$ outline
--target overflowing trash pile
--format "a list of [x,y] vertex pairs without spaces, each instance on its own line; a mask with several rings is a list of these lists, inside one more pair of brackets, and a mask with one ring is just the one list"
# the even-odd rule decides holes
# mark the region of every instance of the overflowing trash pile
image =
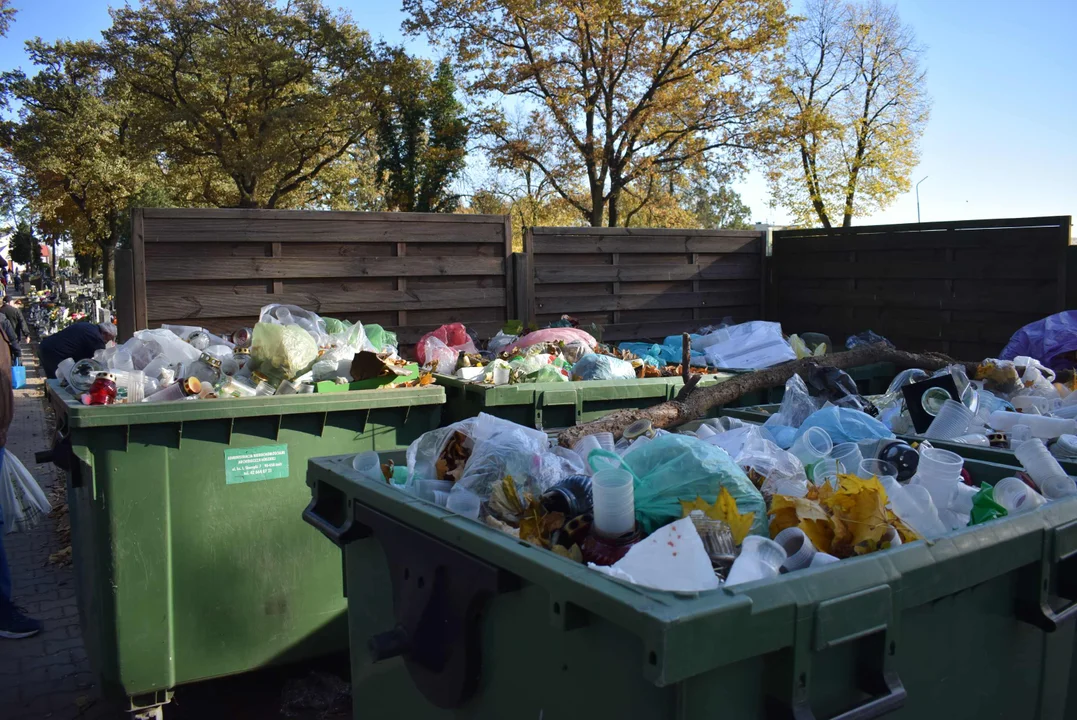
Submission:
[[[568,317],[564,324],[523,334],[500,331],[481,348],[481,343],[460,323],[445,325],[421,338],[416,349],[417,358],[424,369],[476,383],[494,385],[522,383],[603,380],[627,380],[639,378],[681,376],[683,371],[684,339],[683,335],[670,335],[662,343],[628,342],[605,345],[588,332],[572,326]],[[725,369],[759,369],[797,358],[824,355],[831,342],[824,336],[807,337],[784,336],[778,323],[754,321],[737,325],[724,324],[700,329],[698,333],[689,334],[689,372],[696,375],[712,374]]]
[[396,335],[374,324],[363,325],[321,316],[295,306],[273,304],[263,307],[254,328],[243,328],[222,336],[200,327],[167,325],[157,329],[137,331],[127,342],[97,351],[93,358],[64,360],[57,368],[56,377],[86,405],[283,395],[430,384],[433,379],[420,371],[418,364],[399,358]]

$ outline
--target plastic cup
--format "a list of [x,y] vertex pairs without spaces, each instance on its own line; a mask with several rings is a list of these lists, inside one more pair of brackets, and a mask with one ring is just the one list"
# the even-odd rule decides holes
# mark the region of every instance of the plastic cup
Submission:
[[1058,439],[1050,448],[1051,453],[1057,458],[1073,459],[1077,457],[1077,436],[1073,435],[1061,435]]
[[586,435],[578,440],[571,448],[580,456],[584,463],[584,465],[589,471],[593,472],[593,468],[591,468],[588,458],[592,451],[601,448],[598,438],[594,435]]
[[813,568],[835,563],[840,562],[841,559],[827,553],[817,552],[812,558],[810,566]]
[[994,487],[993,496],[996,502],[1007,510],[1008,514],[1016,514],[1032,510],[1044,504],[1047,500],[1018,478],[1014,477],[1001,479]]
[[376,451],[367,451],[358,454],[353,458],[352,467],[358,474],[367,479],[384,482],[385,479],[381,469],[380,457]]
[[818,427],[811,427],[799,436],[789,451],[801,460],[805,468],[813,465],[829,455],[833,447],[832,440],[826,431]]
[[506,367],[495,367],[492,372],[492,380],[494,385],[505,385],[509,383],[510,375],[510,369]]
[[973,414],[962,403],[952,400],[946,400],[925,433],[926,437],[934,439],[944,440],[967,434],[973,419]]
[[595,433],[592,437],[596,438],[600,447],[605,450],[612,452],[615,452],[615,440],[613,434],[609,432],[602,432],[600,433]]
[[854,442],[847,442],[836,445],[831,452],[830,457],[838,463],[842,473],[854,473],[858,470],[863,459],[859,445]]
[[927,477],[950,480],[955,480],[959,479],[964,460],[956,453],[936,448],[923,448],[920,453],[920,459],[916,473],[922,477]]
[[1071,477],[1064,475],[1053,475],[1038,483],[1040,491],[1046,500],[1056,500],[1077,494],[1077,482]]
[[839,462],[831,457],[818,462],[812,468],[812,482],[816,485],[822,485],[829,481],[832,487],[837,488],[839,472],[845,472],[845,470],[839,467]]
[[443,481],[431,479],[422,479],[415,482],[415,494],[420,498],[432,502],[436,502],[436,497],[435,493],[440,492],[447,494],[452,488],[454,484],[450,481]]
[[613,468],[597,471],[592,477],[593,521],[596,533],[609,537],[617,537],[633,531],[635,527],[633,475],[626,470]]
[[709,437],[715,436],[717,434],[711,427],[706,424],[703,424],[699,426],[695,432],[695,436],[700,440],[704,440]]
[[898,471],[896,466],[892,462],[872,458],[861,461],[858,472],[858,476],[864,478],[876,477],[880,479],[886,477],[896,479]]
[[448,495],[447,501],[445,505],[447,509],[462,516],[478,520],[482,499],[477,495],[460,487],[455,487]]
[[1038,439],[1032,439],[1022,443],[1014,450],[1014,454],[1028,473],[1032,480],[1039,485],[1041,481],[1054,476],[1065,476],[1066,474],[1057,460],[1047,449],[1044,443]]
[[1010,431],[1010,449],[1015,450],[1023,443],[1033,438],[1032,431],[1030,426],[1022,424],[1017,424],[1012,427]]
[[725,582],[725,586],[730,586],[778,576],[782,564],[786,559],[786,554],[784,548],[776,542],[760,536],[748,535],[742,542],[740,555],[735,560]]
[[809,566],[817,550],[804,532],[799,527],[789,527],[775,535],[774,542],[781,545],[787,556],[781,566],[786,572],[792,572]]

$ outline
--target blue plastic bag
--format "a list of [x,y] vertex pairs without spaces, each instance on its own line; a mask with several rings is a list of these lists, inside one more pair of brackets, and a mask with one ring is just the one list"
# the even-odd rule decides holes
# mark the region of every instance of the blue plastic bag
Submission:
[[634,495],[636,520],[646,534],[682,517],[681,500],[690,501],[700,497],[709,503],[715,502],[721,488],[726,488],[733,498],[740,513],[755,513],[750,533],[769,537],[766,505],[762,495],[726,451],[690,435],[669,434],[659,436],[623,457],[605,450],[594,450],[587,459],[595,471],[608,466],[627,469],[634,477]]
[[1075,367],[1074,359],[1061,357],[1077,350],[1077,311],[1065,311],[1026,325],[1016,332],[999,355],[999,359],[1011,360],[1018,356],[1025,355],[1040,361],[1044,365],[1057,372]]
[[12,384],[14,389],[19,389],[25,387],[26,383],[26,369],[22,364],[20,359],[16,359],[15,363],[12,367]]
[[878,420],[861,411],[831,406],[815,411],[802,423],[795,436],[793,442],[811,427],[819,427],[826,431],[835,445],[846,442],[855,442],[868,439],[894,437],[894,433]]

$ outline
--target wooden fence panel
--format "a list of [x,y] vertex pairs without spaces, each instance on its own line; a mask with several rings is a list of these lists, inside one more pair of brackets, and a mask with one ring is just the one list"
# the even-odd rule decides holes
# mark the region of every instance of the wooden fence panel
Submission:
[[119,316],[130,316],[136,330],[168,323],[201,325],[218,332],[253,324],[261,307],[271,303],[293,304],[332,317],[380,324],[399,333],[402,344],[412,344],[423,334],[446,322],[462,322],[482,336],[492,336],[515,312],[515,270],[511,258],[511,225],[505,216],[219,209],[137,209],[132,218],[132,292],[120,301]]
[[1053,217],[801,230],[775,231],[769,267],[772,318],[781,322],[785,332],[823,331],[838,343],[851,334],[870,329],[886,337],[903,349],[914,351],[937,350],[968,361],[997,354],[1020,326],[1066,308],[1071,218]]
[[728,316],[739,322],[763,317],[765,243],[763,232],[747,231],[580,227],[576,228],[530,228],[524,236],[524,252],[530,264],[527,289],[520,293],[520,307],[530,307],[529,321],[542,327],[568,313],[584,324],[595,323],[604,327],[603,339],[609,341],[662,337],[717,322]]

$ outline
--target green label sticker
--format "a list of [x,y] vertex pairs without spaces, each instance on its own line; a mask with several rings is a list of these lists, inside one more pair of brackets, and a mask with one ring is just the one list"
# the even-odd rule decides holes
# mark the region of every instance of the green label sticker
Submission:
[[233,449],[225,450],[225,468],[226,484],[232,484],[284,478],[289,476],[288,445],[270,445],[244,449]]

